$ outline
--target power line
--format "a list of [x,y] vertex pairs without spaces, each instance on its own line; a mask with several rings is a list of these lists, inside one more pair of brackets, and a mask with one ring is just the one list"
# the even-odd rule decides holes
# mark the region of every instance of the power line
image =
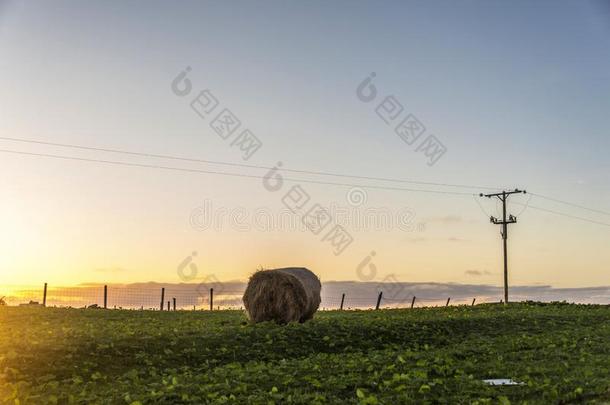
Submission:
[[[522,211],[518,215],[522,214],[528,207],[532,207],[529,202],[531,201],[532,196],[554,202],[577,208],[585,210],[592,212],[610,216],[610,212],[596,209],[565,201],[535,193],[528,192],[529,196],[525,204],[517,202],[514,202],[511,204],[520,205],[524,207]],[[602,222],[591,220],[577,216],[556,211],[545,209],[538,207],[534,207],[534,209],[542,210],[559,215],[561,215],[575,219],[579,219],[585,221],[602,225],[606,225],[610,226],[610,224]],[[488,215],[481,205],[478,200],[475,199],[481,209],[481,211]]]
[[[118,149],[102,148],[18,138],[8,137],[0,137],[1,140],[77,149],[121,154],[134,156],[158,158],[190,162],[212,164],[244,168],[269,170],[271,167],[256,165],[207,160],[168,155],[137,152]],[[0,149],[0,152],[33,156],[107,164],[188,172],[260,179],[265,177],[260,176],[209,170],[191,169],[166,166],[134,163],[97,159],[92,159],[58,155]],[[315,171],[281,168],[286,172],[368,180],[446,187],[467,188],[465,189],[478,188],[492,190],[496,190],[499,188],[487,187],[481,187],[459,184],[429,182],[392,178],[351,175],[320,171]],[[348,187],[359,187],[395,191],[404,191],[456,195],[476,195],[471,193],[434,190],[403,188],[358,184],[286,178],[285,180],[290,181],[324,185],[330,185]],[[591,208],[535,193],[529,193],[539,198],[592,212],[610,216],[610,212]],[[539,207],[530,206],[531,208],[571,218],[605,226],[610,226],[610,224],[552,210]],[[481,210],[485,212],[479,202],[476,200]],[[525,205],[518,203],[513,203],[517,205]]]
[[530,205],[529,204],[529,208],[557,215],[563,216],[574,219],[596,224],[610,227],[610,223],[606,223],[589,219],[561,212],[543,208]]
[[[146,153],[116,149],[93,147],[71,144],[59,143],[20,138],[6,137],[0,137],[1,140],[68,148],[122,154],[134,156],[157,158],[182,161],[196,163],[200,163],[220,165],[244,168],[269,170],[271,167],[240,163],[227,162],[190,158],[171,155]],[[322,171],[317,171],[293,169],[281,169],[285,172],[316,175],[379,181],[434,186],[451,187],[469,189],[499,190],[499,187],[472,186],[470,185],[445,183],[430,182],[392,178],[352,175]]]
[[474,194],[472,196],[474,200],[477,204],[481,211],[482,212],[488,217],[491,217],[491,214],[487,213],[487,212],[482,205],[479,200],[479,196]]
[[[523,212],[526,208],[530,208],[541,211],[577,220],[579,220],[591,223],[610,227],[610,223],[607,223],[586,218],[562,212],[540,207],[529,205],[529,198],[527,204],[516,202],[514,202],[511,204],[523,206],[524,208]],[[535,194],[527,192],[528,194],[535,195]]]
[[[68,160],[116,165],[132,167],[148,168],[186,172],[218,175],[247,178],[260,179],[264,179],[266,176],[261,176],[210,170],[192,169],[167,166],[122,162],[118,161],[96,159],[41,153],[39,153],[0,149],[0,152],[21,155]],[[396,191],[419,192],[450,195],[465,195],[470,196],[472,193],[439,190],[417,189],[394,187],[372,185],[353,183],[344,183],[304,179],[286,178],[282,178],[287,181],[323,185],[328,185],[346,187],[359,187],[363,188]]]
[[533,194],[532,193],[528,193],[529,195],[527,200],[525,204],[519,204],[523,206],[522,210],[517,213],[516,216],[519,216],[526,211],[529,206],[529,204],[533,196]]
[[533,195],[537,197],[562,204],[586,210],[593,212],[602,214],[610,216],[610,212],[600,210],[587,207],[569,202],[564,201],[554,198],[534,193],[530,193]]

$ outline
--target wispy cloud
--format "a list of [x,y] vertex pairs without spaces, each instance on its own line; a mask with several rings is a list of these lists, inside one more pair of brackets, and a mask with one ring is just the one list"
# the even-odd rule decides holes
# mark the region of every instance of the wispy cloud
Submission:
[[479,270],[467,270],[466,272],[465,270],[465,275],[470,276],[477,276],[492,275],[492,273],[486,270],[481,271]]
[[[329,281],[322,284],[322,307],[335,308],[344,293],[347,307],[373,307],[380,291],[384,291],[384,305],[396,306],[400,305],[409,306],[413,296],[417,297],[417,305],[430,305],[443,304],[449,296],[452,303],[471,303],[473,298],[478,302],[499,302],[503,295],[502,287],[493,285],[425,282],[372,281],[368,282],[346,281]],[[187,309],[207,307],[209,303],[209,286],[196,283],[157,283],[152,282],[120,285],[108,284],[108,297],[110,305],[125,308],[159,308],[161,288],[165,288],[165,297],[177,297],[178,307]],[[606,286],[582,288],[556,288],[546,285],[530,285],[528,286],[511,286],[510,291],[511,301],[535,300],[540,301],[562,301],[586,303],[608,304],[610,300],[610,287]],[[80,307],[97,303],[101,304],[103,285],[90,283],[73,287],[50,288],[47,305]],[[238,308],[242,307],[242,293],[246,287],[246,282],[242,281],[222,282],[222,288],[214,292],[215,301],[219,306]],[[39,290],[33,296],[31,290],[15,291],[15,296],[6,297],[14,304],[39,299]],[[490,272],[470,269],[467,273],[484,275]]]

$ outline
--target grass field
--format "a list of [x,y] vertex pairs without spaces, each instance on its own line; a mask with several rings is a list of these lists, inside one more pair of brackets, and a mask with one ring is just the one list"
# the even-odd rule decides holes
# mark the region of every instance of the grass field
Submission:
[[[391,404],[424,403],[521,403],[610,402],[610,307],[557,304],[513,304],[506,308],[500,305],[400,310],[321,312],[309,323],[284,326],[269,324],[249,325],[239,311],[197,312],[166,312],[0,307],[0,399],[9,403],[195,403],[332,403]],[[519,386],[487,386],[481,379],[510,378],[525,383]]]

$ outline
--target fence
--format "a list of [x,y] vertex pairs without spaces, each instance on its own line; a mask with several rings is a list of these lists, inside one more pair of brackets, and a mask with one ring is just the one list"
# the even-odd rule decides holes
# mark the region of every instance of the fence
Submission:
[[[95,284],[72,287],[55,287],[44,284],[37,287],[25,286],[0,286],[0,305],[16,306],[30,303],[44,306],[81,308],[86,307],[161,310],[182,310],[239,309],[243,306],[242,299],[245,284],[240,282],[230,283],[216,283],[202,284],[172,284],[144,283],[124,285],[103,285]],[[392,285],[370,285],[368,289],[359,288],[364,284],[359,282],[358,287],[339,285],[335,282],[323,283],[321,310],[345,309],[406,308],[416,308],[438,306],[471,305],[500,302],[501,288],[491,289],[484,286],[475,290],[471,286],[464,292],[443,286],[441,290],[429,289],[429,284],[411,284],[401,289],[391,289]],[[547,287],[520,287],[513,287],[511,302],[530,300],[545,302],[564,301],[592,304],[610,304],[610,287],[577,288],[573,289],[551,289]]]
[[[50,287],[46,283],[38,289],[32,288],[13,288],[3,299],[8,306],[25,305],[36,305],[53,307],[127,309],[168,310],[203,310],[240,309],[243,305],[242,300],[243,290],[228,290],[205,286],[184,284],[168,286],[137,286],[89,285],[74,287]],[[397,298],[387,297],[380,291],[368,297],[353,296],[345,292],[339,296],[322,296],[321,310],[383,309],[388,308],[410,308],[457,305],[472,305],[485,302],[501,302],[490,297],[464,298],[456,300],[449,297],[445,298],[418,297],[412,296]]]

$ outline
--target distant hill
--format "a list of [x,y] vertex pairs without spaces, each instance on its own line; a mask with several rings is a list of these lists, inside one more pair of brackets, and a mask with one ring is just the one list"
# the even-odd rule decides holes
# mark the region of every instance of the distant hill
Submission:
[[[325,281],[322,288],[322,308],[336,308],[340,305],[342,294],[346,294],[344,308],[369,308],[375,305],[379,291],[383,292],[382,307],[399,307],[410,306],[412,298],[416,296],[416,306],[444,305],[449,296],[452,304],[470,304],[475,297],[477,303],[488,302],[499,302],[503,294],[502,287],[487,285],[449,283],[435,283],[331,281]],[[209,308],[210,288],[214,288],[214,306],[238,308],[242,306],[241,298],[246,286],[245,281],[233,281],[221,282],[214,279],[200,283],[164,283],[150,282],[126,284],[108,284],[108,307],[149,308],[158,309],[161,304],[161,289],[165,288],[164,306],[175,297],[179,308],[188,309],[195,307],[201,309]],[[563,301],[581,303],[610,304],[610,287],[566,288],[556,288],[547,285],[515,286],[510,289],[511,301]],[[103,284],[89,283],[71,287],[59,287],[49,286],[47,301],[47,305],[81,307],[93,304],[103,305]],[[7,295],[4,299],[9,306],[34,301],[42,302],[42,288],[30,288],[5,292],[0,287],[0,294]]]

